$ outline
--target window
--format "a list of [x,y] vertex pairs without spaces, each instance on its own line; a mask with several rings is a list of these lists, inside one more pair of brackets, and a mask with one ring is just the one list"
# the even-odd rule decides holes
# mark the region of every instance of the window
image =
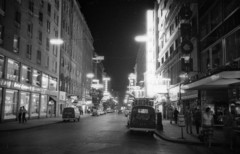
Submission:
[[238,30],[226,38],[226,63],[230,62],[231,61],[235,60],[235,59],[240,57],[240,30]]
[[15,27],[16,25],[19,29],[20,28],[21,20],[21,13],[17,11],[15,13],[15,23],[14,21]]
[[59,0],[55,0],[55,6],[58,11],[59,9]]
[[49,78],[48,75],[44,74],[42,74],[42,88],[44,88],[48,89],[49,82]]
[[40,86],[41,80],[41,72],[37,70],[34,69],[33,71],[32,80],[32,84],[36,86]]
[[5,14],[5,8],[6,0],[0,0],[0,13],[3,17]]
[[0,78],[3,78],[4,64],[4,60],[5,62],[4,57],[5,56],[0,55]]
[[174,44],[172,44],[170,48],[170,55],[173,53],[174,49]]
[[215,68],[221,66],[223,63],[223,58],[222,54],[223,56],[222,49],[222,45],[223,44],[220,43],[216,44],[216,45],[212,47],[212,68]]
[[55,37],[58,37],[58,32],[59,31],[55,30]]
[[50,42],[49,38],[46,38],[46,50],[50,51],[49,50]]
[[50,81],[49,79],[49,89],[52,90],[57,90],[57,79],[52,77],[49,77]]
[[58,18],[59,18],[56,12],[54,12],[54,21],[58,26]]
[[37,63],[40,64],[41,64],[41,51],[38,50],[37,53]]
[[27,32],[28,30],[28,36],[31,37],[32,37],[33,25],[31,22],[28,22],[28,27]]
[[13,51],[17,53],[19,52],[19,45],[20,37],[16,35],[14,35],[13,42]]
[[45,65],[46,63],[45,67],[48,68],[49,68],[49,57],[47,56],[46,62]]
[[29,0],[29,4],[28,11],[29,9],[29,14],[33,16],[34,9],[34,5],[33,0]]
[[40,30],[39,32],[38,36],[39,34],[38,39],[38,43],[41,44],[42,44],[42,32]]
[[40,6],[43,7],[44,5],[44,0],[40,0]]
[[211,14],[211,30],[213,30],[216,26],[220,24],[222,20],[222,4],[221,2],[217,2],[219,3],[212,9]]
[[32,45],[28,44],[27,45],[26,57],[29,59],[31,59],[32,51]]
[[168,57],[168,50],[165,54],[165,59],[169,58]]
[[43,21],[43,13],[41,12],[39,12],[39,24],[42,25]]
[[52,4],[48,3],[48,15],[51,16],[51,5]]
[[11,59],[8,59],[8,63],[7,74],[7,79],[15,81],[19,81],[19,67],[20,67],[19,63]]
[[50,33],[50,23],[51,22],[47,21],[47,32]]
[[30,84],[31,82],[31,68],[27,66],[23,65],[22,66],[22,75],[21,80],[23,83],[27,83]]
[[3,44],[3,39],[4,33],[3,35],[4,29],[2,25],[0,25],[0,44]]

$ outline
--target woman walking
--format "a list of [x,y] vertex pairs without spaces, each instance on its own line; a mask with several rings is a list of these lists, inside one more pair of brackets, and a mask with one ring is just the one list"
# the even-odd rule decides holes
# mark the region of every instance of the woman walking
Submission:
[[209,107],[207,107],[206,110],[205,114],[203,116],[203,126],[204,138],[204,142],[209,145],[208,146],[210,149],[212,142],[213,132],[213,128],[214,124],[213,115],[212,116],[211,111]]

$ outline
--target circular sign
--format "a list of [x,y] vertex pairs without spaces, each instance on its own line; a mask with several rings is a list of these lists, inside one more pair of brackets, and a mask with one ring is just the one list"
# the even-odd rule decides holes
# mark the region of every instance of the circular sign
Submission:
[[182,53],[186,54],[190,54],[192,52],[193,48],[193,44],[189,41],[183,41],[181,44],[181,49]]

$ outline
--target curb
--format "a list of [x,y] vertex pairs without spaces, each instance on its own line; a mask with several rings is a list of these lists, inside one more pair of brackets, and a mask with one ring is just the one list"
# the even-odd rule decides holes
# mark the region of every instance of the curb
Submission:
[[[156,135],[162,139],[166,141],[175,143],[184,144],[193,145],[204,146],[206,145],[202,142],[196,142],[183,140],[171,139],[162,133],[160,133],[156,131],[154,132],[155,134]],[[214,143],[213,141],[212,146],[222,146],[222,144],[218,143]]]

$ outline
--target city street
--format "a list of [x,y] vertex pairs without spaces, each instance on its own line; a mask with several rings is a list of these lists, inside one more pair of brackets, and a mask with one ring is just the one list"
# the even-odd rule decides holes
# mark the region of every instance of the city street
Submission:
[[25,154],[29,153],[34,154],[62,154],[60,153],[69,154],[75,153],[82,154],[92,153],[99,154],[161,154],[175,154],[180,153],[189,154],[206,153],[204,154],[218,153],[216,154],[225,153],[232,153],[228,149],[224,149],[220,147],[213,147],[210,149],[203,146],[195,146],[183,144],[180,144],[164,141],[159,138],[155,135],[153,137],[146,133],[139,132],[132,135],[126,126],[127,119],[124,114],[108,113],[108,114],[99,116],[89,116],[81,119],[80,122],[65,122],[57,123],[40,127],[16,131],[0,132],[0,153],[3,154]]

